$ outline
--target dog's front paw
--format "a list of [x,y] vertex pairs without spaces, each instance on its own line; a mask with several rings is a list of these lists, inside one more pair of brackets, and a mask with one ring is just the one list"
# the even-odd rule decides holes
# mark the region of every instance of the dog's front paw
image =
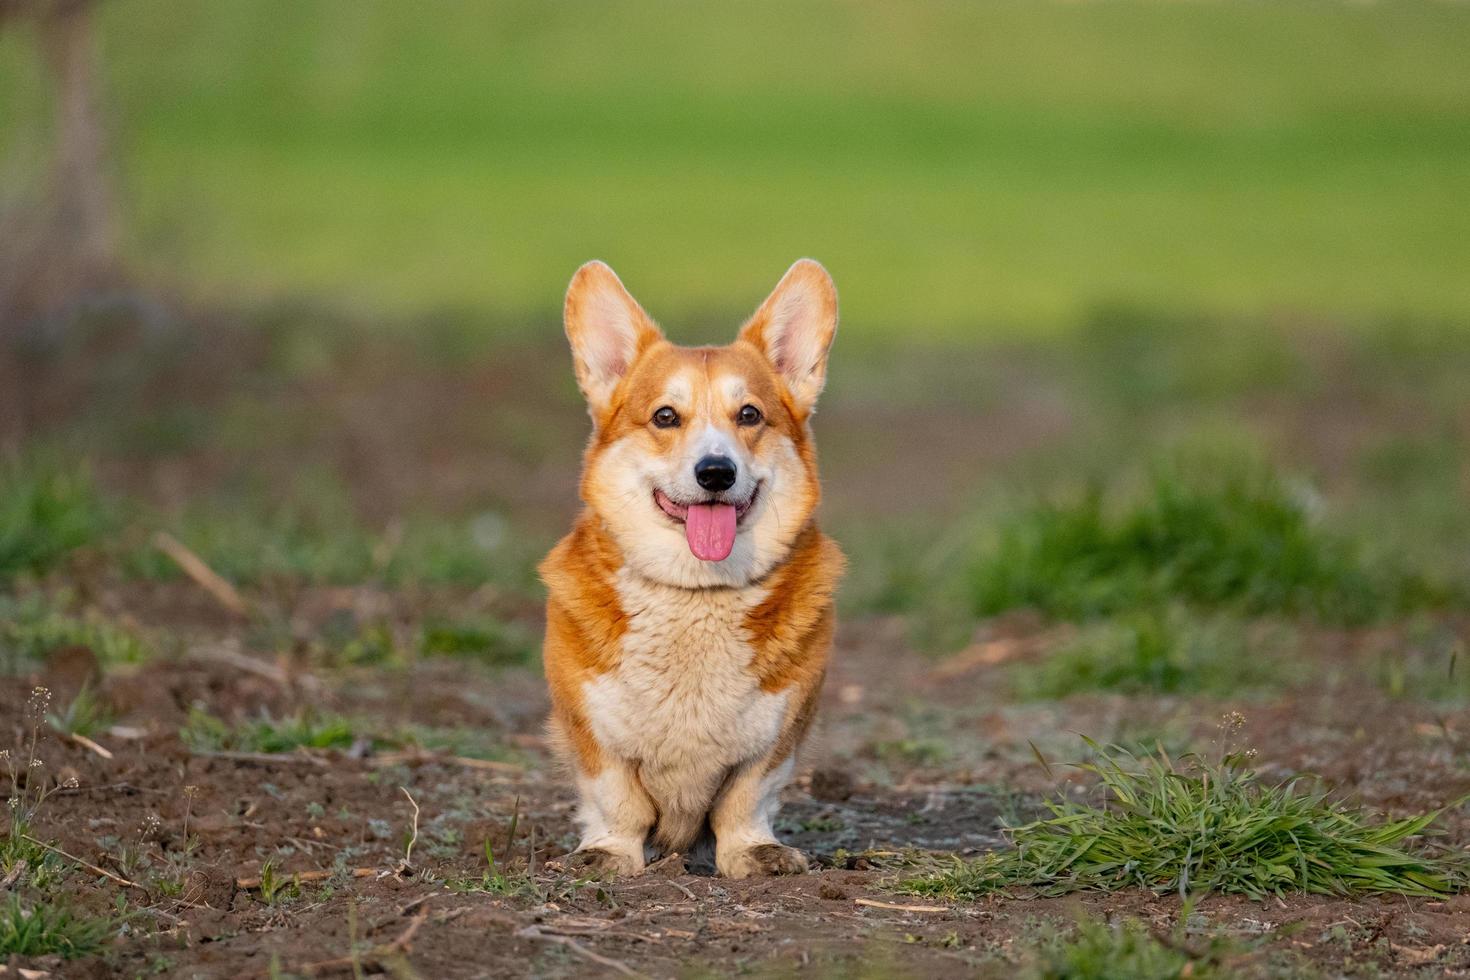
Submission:
[[642,864],[630,856],[599,847],[591,847],[571,852],[562,862],[569,868],[595,877],[630,876],[639,873],[642,869]]
[[765,843],[756,845],[717,858],[717,869],[726,877],[739,879],[754,876],[788,875],[805,873],[808,869],[808,861],[802,852],[794,848],[776,843]]

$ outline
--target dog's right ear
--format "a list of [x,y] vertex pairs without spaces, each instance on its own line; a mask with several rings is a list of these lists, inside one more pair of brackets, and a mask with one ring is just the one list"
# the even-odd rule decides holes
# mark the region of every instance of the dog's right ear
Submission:
[[612,269],[601,261],[593,260],[580,267],[569,284],[564,307],[564,327],[573,352],[576,377],[595,421],[606,409],[618,385],[640,353],[663,337],[658,327],[628,292]]

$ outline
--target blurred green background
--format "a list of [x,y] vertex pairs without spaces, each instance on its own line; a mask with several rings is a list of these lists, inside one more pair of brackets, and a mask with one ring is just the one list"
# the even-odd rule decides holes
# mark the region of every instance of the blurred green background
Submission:
[[[833,269],[852,333],[970,337],[1066,330],[1103,306],[1246,315],[1293,313],[1353,322],[1398,315],[1463,320],[1470,303],[1470,5],[1449,2],[775,3],[300,2],[296,0],[115,0],[99,7],[98,40],[124,198],[126,250],[139,268],[188,296],[219,302],[306,295],[370,312],[493,311],[500,331],[553,319],[569,273],[589,256],[608,259],[665,325],[751,309],[794,257],[813,254]],[[50,112],[38,56],[23,31],[0,32],[0,140],[13,182],[34,173]]]
[[[1181,651],[1199,632],[1164,605],[1363,624],[1470,605],[1470,329],[1470,3],[1283,2],[368,3],[339,0],[0,0],[0,579],[35,577],[56,607],[94,572],[124,591],[180,574],[152,536],[166,529],[234,583],[287,596],[327,586],[500,590],[495,611],[527,636],[539,629],[534,563],[575,511],[578,453],[588,427],[557,320],[570,273],[591,256],[608,260],[676,340],[726,340],[798,255],[824,260],[842,293],[843,326],[817,422],[825,486],[822,519],[853,557],[843,599],[851,613],[911,618],[925,642],[961,644],[988,618],[1019,607],[1078,622],[1155,611],[1108,634]],[[105,139],[65,141],[57,50],[83,52]],[[105,180],[97,259],[84,239],[11,234],[28,208],[64,231],[86,189]],[[67,144],[96,166],[66,184],[55,164]],[[83,41],[65,33],[61,10],[82,11]]]

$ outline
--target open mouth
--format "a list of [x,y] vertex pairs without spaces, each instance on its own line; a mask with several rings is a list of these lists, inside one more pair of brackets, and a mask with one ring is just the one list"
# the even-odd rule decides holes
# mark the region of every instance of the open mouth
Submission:
[[654,500],[658,507],[675,522],[683,524],[688,545],[695,557],[705,561],[720,561],[725,559],[733,549],[738,523],[752,507],[759,493],[759,487],[744,503],[735,504],[719,501],[707,501],[685,504],[675,502],[662,491],[655,489]]

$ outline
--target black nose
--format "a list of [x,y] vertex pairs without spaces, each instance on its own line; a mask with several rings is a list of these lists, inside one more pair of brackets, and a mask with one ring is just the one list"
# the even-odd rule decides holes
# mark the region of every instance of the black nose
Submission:
[[737,474],[736,464],[729,457],[709,455],[702,458],[694,465],[694,472],[696,480],[703,489],[713,492],[728,490],[735,482]]

